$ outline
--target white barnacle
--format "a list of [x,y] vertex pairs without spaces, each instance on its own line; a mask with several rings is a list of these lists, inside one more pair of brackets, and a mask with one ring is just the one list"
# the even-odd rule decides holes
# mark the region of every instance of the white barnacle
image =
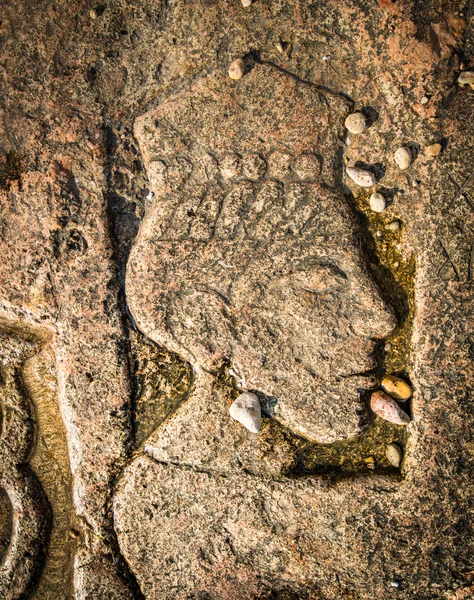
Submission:
[[231,417],[242,424],[248,430],[253,433],[259,433],[261,426],[261,411],[260,400],[256,394],[249,392],[245,392],[240,394],[230,407],[229,412]]
[[358,185],[362,187],[370,187],[376,183],[375,175],[369,171],[360,168],[347,166],[346,171],[347,175]]

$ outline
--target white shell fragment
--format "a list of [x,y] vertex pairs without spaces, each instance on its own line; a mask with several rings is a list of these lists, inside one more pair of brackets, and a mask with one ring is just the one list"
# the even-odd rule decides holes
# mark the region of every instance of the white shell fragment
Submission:
[[346,172],[349,177],[358,185],[362,187],[370,187],[376,183],[375,176],[369,171],[360,168],[354,167],[346,167]]
[[381,213],[386,207],[386,202],[384,196],[380,193],[376,192],[371,195],[369,201],[370,206],[372,210],[378,213]]
[[395,162],[401,170],[407,169],[410,165],[412,161],[412,155],[410,149],[406,147],[401,147],[396,150],[394,156]]
[[394,399],[390,397],[382,391],[375,391],[371,397],[370,406],[373,412],[380,417],[385,420],[398,425],[406,425],[410,422],[410,418],[398,405]]
[[391,443],[387,445],[386,451],[386,455],[387,459],[391,465],[397,468],[400,467],[402,459],[402,452],[399,446],[395,443]]
[[242,424],[248,430],[253,433],[259,433],[261,426],[261,410],[260,401],[257,395],[249,392],[241,393],[230,407],[229,412],[231,417]]
[[462,71],[457,81],[458,81],[460,86],[469,85],[470,85],[473,90],[474,88],[474,71],[464,71],[463,73]]
[[364,115],[359,112],[349,114],[345,121],[345,126],[348,131],[353,134],[359,134],[363,133],[366,129],[366,119]]
[[232,62],[229,68],[228,74],[231,79],[238,80],[244,75],[245,69],[245,63],[243,59],[239,58]]

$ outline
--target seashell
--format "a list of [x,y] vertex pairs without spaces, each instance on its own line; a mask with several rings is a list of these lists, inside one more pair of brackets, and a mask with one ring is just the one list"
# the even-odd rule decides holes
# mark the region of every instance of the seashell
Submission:
[[439,155],[442,149],[442,148],[441,144],[437,143],[436,143],[426,147],[424,151],[427,156],[430,157],[435,157]]
[[364,115],[360,112],[356,112],[349,115],[345,120],[345,126],[348,131],[353,134],[359,134],[363,133],[366,129],[366,119]]
[[381,385],[384,391],[391,396],[397,400],[403,402],[409,399],[412,395],[412,390],[410,386],[402,379],[398,377],[391,375],[386,375],[382,380]]
[[387,445],[386,452],[386,456],[391,465],[397,468],[400,467],[401,462],[402,458],[402,452],[399,446],[395,443],[391,443]]
[[395,151],[394,158],[396,163],[400,169],[404,170],[408,168],[411,164],[412,160],[412,155],[410,149],[406,147],[400,147]]
[[380,193],[376,192],[371,195],[369,201],[370,206],[373,211],[380,213],[386,208],[386,202],[384,196]]
[[395,400],[383,392],[381,391],[377,391],[372,394],[370,404],[371,408],[374,413],[386,421],[399,425],[405,425],[410,422],[410,418],[398,405]]
[[243,59],[239,58],[232,62],[229,68],[228,74],[231,79],[238,80],[244,75],[245,69],[245,63]]
[[259,433],[261,426],[261,410],[260,401],[257,395],[249,392],[241,393],[230,407],[229,412],[231,417],[242,424],[248,430],[253,433]]
[[358,185],[362,187],[369,187],[375,184],[376,182],[375,176],[369,171],[360,168],[354,167],[346,167],[346,172],[349,177]]
[[463,71],[459,76],[458,80],[457,80],[460,86],[469,85],[470,85],[473,90],[474,88],[474,71]]

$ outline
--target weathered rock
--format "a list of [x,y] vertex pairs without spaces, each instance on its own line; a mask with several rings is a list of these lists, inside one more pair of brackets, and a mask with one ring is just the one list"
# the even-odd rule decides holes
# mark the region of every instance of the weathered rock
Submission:
[[402,379],[393,375],[386,375],[382,380],[381,385],[384,391],[395,399],[403,402],[409,399],[412,395],[412,390],[410,386]]
[[[356,436],[364,429],[358,389],[369,386],[373,379],[362,374],[374,365],[372,337],[384,337],[396,324],[389,308],[385,305],[374,281],[369,278],[359,251],[356,223],[342,196],[321,184],[334,181],[337,145],[325,146],[341,128],[347,109],[345,101],[330,96],[323,101],[318,91],[268,65],[256,65],[236,88],[223,77],[208,77],[196,84],[196,94],[176,93],[157,108],[139,118],[134,129],[147,166],[158,158],[172,166],[179,156],[193,165],[193,177],[186,182],[169,180],[166,186],[149,175],[158,201],[144,224],[130,256],[127,275],[128,305],[139,327],[155,341],[191,361],[197,374],[215,368],[226,356],[237,369],[244,388],[262,392],[264,410],[295,433],[323,443]],[[203,148],[220,162],[239,155],[244,163],[249,155],[269,162],[270,175],[276,173],[274,158],[284,159],[280,179],[230,178],[226,188],[216,176],[200,169]],[[326,101],[331,103],[341,121],[329,125]],[[321,140],[324,163],[322,169],[313,148],[315,139]],[[183,155],[184,139],[194,139],[191,152]],[[287,167],[286,155],[294,156],[295,175]],[[226,121],[226,136],[221,136],[220,124]],[[204,125],[196,131],[196,118]],[[346,373],[362,373],[349,377],[340,377]]]
[[377,391],[372,394],[370,404],[371,408],[375,414],[385,420],[398,425],[406,425],[410,422],[410,418],[398,405],[395,400],[383,392]]

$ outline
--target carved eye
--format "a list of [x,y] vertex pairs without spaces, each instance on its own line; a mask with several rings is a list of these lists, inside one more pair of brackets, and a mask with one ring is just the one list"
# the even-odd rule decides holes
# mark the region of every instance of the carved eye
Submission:
[[292,279],[295,287],[302,289],[311,293],[319,293],[338,290],[348,286],[348,278],[345,272],[339,267],[331,262],[313,265],[305,271],[297,271],[293,273]]

